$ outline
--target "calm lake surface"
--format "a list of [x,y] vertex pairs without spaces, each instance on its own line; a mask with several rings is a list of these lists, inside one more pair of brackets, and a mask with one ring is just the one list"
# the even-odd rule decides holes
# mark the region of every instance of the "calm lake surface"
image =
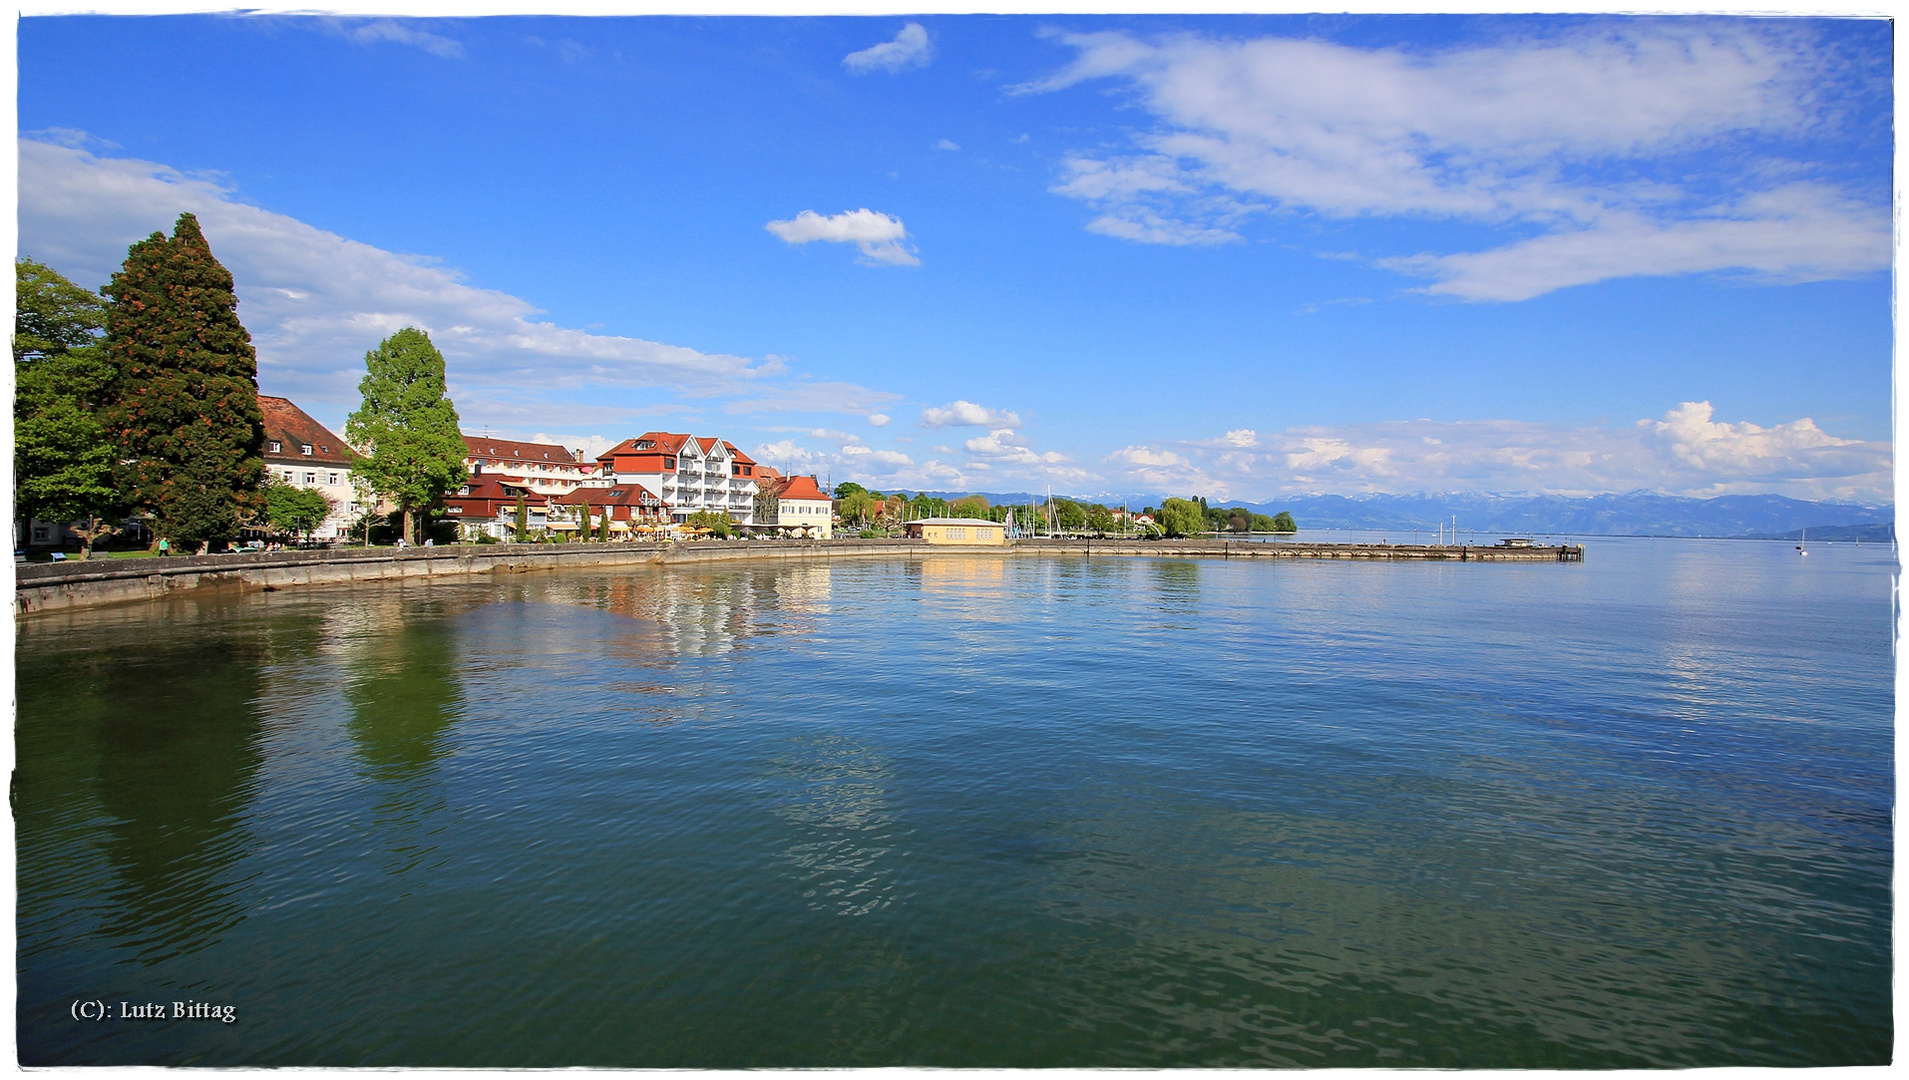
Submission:
[[[18,1046],[22,1064],[797,1066],[1233,1065],[1543,1067],[1886,1064],[1891,1053],[1892,548],[1830,545],[1590,538],[1584,564],[1409,564],[973,557],[554,573],[189,600],[31,619],[17,625]],[[237,1021],[117,1019],[122,1005],[180,1001],[233,1006]],[[103,1001],[114,1019],[74,1020],[80,1001]]]

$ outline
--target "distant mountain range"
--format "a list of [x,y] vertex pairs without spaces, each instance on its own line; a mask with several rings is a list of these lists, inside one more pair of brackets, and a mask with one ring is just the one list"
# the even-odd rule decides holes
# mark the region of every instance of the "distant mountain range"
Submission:
[[[1795,538],[1806,529],[1812,538],[1824,540],[1887,540],[1893,536],[1894,508],[1848,503],[1799,500],[1777,495],[1723,496],[1705,499],[1637,492],[1579,497],[1505,495],[1474,493],[1339,495],[1298,495],[1265,502],[1229,501],[1212,505],[1244,506],[1261,513],[1290,512],[1302,529],[1432,530],[1456,517],[1460,534],[1551,534]],[[930,491],[931,497],[954,498],[964,494],[981,494],[993,505],[1036,503],[1046,496],[1025,493],[971,493]],[[1101,503],[1125,501],[1136,509],[1164,501],[1161,495],[1121,496],[1060,496]]]

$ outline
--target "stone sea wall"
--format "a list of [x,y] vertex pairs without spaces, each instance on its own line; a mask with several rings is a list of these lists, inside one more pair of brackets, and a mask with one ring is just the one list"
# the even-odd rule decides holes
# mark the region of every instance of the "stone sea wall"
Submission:
[[185,589],[271,589],[380,580],[586,567],[909,555],[942,557],[1117,556],[1232,558],[1315,558],[1440,561],[1575,561],[1582,558],[1582,548],[1539,547],[1520,549],[1418,545],[1332,544],[1203,540],[1149,541],[1033,539],[1019,541],[1005,548],[935,546],[916,540],[841,539],[822,541],[702,541],[665,544],[496,544],[403,549],[357,548],[156,558],[71,560],[44,564],[14,564],[16,615],[149,600]]

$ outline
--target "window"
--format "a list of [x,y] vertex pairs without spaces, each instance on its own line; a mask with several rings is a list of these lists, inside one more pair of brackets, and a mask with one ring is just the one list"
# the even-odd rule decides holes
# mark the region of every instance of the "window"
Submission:
[[278,453],[282,451],[282,443],[279,441],[268,441],[267,446],[268,452],[274,453]]
[[281,473],[282,478],[285,482],[289,483],[293,482],[294,476],[293,472],[290,470],[282,470]]
[[321,453],[330,454],[330,449],[328,445],[323,445],[321,444],[319,448]]
[[313,453],[313,448],[312,444],[300,444],[300,451],[303,456],[311,456]]
[[339,474],[335,472],[327,473],[327,477],[326,484],[336,486],[339,482]]
[[304,484],[311,485],[316,483],[316,474],[312,472],[306,472],[304,475]]

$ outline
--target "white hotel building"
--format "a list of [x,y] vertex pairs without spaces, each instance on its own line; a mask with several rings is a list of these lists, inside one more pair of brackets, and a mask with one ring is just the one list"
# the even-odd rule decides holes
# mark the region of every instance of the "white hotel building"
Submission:
[[641,484],[669,506],[673,518],[680,523],[697,511],[710,510],[725,513],[740,525],[753,525],[756,493],[756,463],[729,441],[683,434],[652,432],[620,443],[597,458],[599,475],[619,483]]

